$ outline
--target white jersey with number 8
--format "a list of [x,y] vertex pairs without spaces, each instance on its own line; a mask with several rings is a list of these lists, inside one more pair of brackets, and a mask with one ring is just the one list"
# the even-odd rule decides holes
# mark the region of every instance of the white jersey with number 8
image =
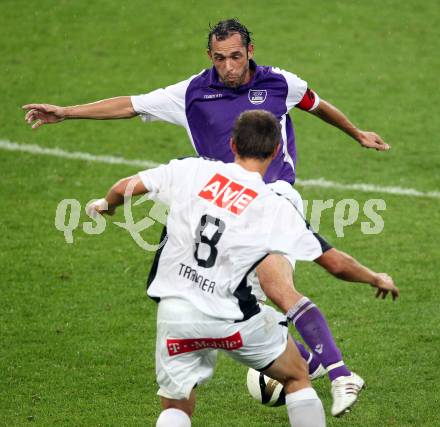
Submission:
[[276,194],[264,183],[260,174],[248,171],[237,164],[196,158],[188,158],[181,160],[173,160],[169,164],[138,173],[153,199],[164,203],[170,207],[167,223],[168,239],[156,255],[149,282],[148,296],[158,299],[176,297],[188,300],[204,313],[215,318],[238,321],[248,319],[260,310],[251,288],[247,283],[247,276],[267,254],[278,253],[286,255],[293,260],[314,260],[322,254],[321,245],[301,216],[288,200]]

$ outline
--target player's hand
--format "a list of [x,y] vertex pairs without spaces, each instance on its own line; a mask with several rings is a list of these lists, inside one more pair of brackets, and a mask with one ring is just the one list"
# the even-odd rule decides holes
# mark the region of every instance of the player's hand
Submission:
[[379,151],[387,151],[392,147],[385,143],[379,135],[373,132],[363,131],[359,131],[359,132],[356,138],[362,147],[367,148],[373,148]]
[[99,215],[105,215],[103,214],[110,215],[110,216],[114,214],[116,209],[115,207],[109,207],[106,198],[101,198],[103,199],[99,199],[92,202],[86,206],[86,212],[88,216],[92,218],[96,218],[98,214]]
[[26,112],[25,116],[25,120],[28,124],[32,125],[32,129],[36,129],[41,126],[45,124],[51,124],[60,122],[64,120],[65,116],[64,107],[54,105],[46,104],[27,104],[22,107]]
[[380,297],[384,300],[389,293],[391,293],[392,299],[395,300],[399,297],[399,289],[395,285],[393,280],[388,274],[384,273],[377,273],[375,282],[370,286],[377,287],[376,298]]

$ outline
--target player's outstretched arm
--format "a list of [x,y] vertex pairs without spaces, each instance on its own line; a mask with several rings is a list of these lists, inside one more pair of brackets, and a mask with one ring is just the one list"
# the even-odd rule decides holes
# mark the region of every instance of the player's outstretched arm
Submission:
[[139,175],[135,175],[120,180],[112,186],[105,197],[94,201],[86,207],[86,211],[89,216],[94,217],[98,214],[105,215],[103,214],[112,215],[115,213],[117,207],[123,204],[126,197],[137,196],[148,192]]
[[137,115],[133,108],[130,96],[122,96],[98,101],[93,103],[64,107],[48,104],[28,104],[21,107],[26,111],[25,120],[34,129],[46,124],[52,124],[60,122],[67,119],[94,119],[98,120],[115,119],[130,118]]
[[373,148],[379,151],[386,151],[391,148],[388,144],[387,145],[377,133],[360,130],[348,119],[344,113],[328,102],[322,99],[321,99],[318,106],[309,112],[330,124],[340,129],[349,135],[354,139],[359,142],[360,145],[366,148]]
[[354,282],[366,283],[377,289],[376,297],[380,297],[385,298],[390,292],[393,300],[395,300],[399,297],[399,290],[395,285],[393,279],[385,273],[376,273],[360,263],[355,259],[347,254],[336,249],[333,248],[323,253],[319,258],[318,257],[315,261],[333,275],[338,278],[345,281]]

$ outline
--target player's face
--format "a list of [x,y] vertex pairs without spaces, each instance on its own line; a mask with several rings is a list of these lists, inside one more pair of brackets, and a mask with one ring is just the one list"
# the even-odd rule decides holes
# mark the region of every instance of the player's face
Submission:
[[225,40],[217,40],[215,36],[212,37],[211,48],[208,52],[210,58],[218,73],[220,80],[228,87],[235,88],[241,85],[248,83],[251,78],[251,74],[249,68],[249,59],[253,57],[253,45],[249,44],[248,49],[243,45],[240,34],[236,33]]

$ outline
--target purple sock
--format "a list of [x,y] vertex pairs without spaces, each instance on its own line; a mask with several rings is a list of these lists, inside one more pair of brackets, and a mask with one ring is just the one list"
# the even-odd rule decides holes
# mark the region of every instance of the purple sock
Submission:
[[311,374],[317,369],[320,364],[320,362],[318,358],[312,353],[311,353],[305,348],[303,344],[296,340],[292,337],[292,338],[302,357],[307,362],[309,371],[309,374]]
[[342,359],[342,355],[335,342],[326,321],[324,317],[317,307],[307,298],[303,297],[299,302],[288,311],[287,315],[288,319],[292,322],[302,337],[305,343],[312,349],[313,353],[323,366],[328,370],[328,374],[331,381],[340,376],[348,376],[352,373],[346,367]]

